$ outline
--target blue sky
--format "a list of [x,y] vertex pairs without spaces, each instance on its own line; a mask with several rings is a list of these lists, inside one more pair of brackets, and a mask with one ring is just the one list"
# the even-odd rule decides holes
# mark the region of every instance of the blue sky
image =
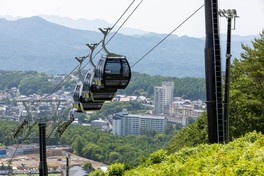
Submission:
[[[82,18],[87,19],[103,19],[111,23],[114,23],[133,0],[22,0],[0,0],[0,16],[4,16],[7,15],[15,17],[19,16],[24,17],[28,17],[42,14],[45,15],[54,15],[76,19]],[[192,13],[204,3],[204,0],[145,0],[125,25],[127,27],[136,28],[151,32],[162,33],[168,33],[176,27]],[[236,30],[232,32],[233,34],[244,35],[258,35],[264,28],[264,0],[219,0],[219,9],[236,9],[240,18],[237,19],[236,24]],[[197,37],[201,37],[204,36],[204,8],[179,29],[174,33],[177,35],[185,35]],[[220,23],[221,29],[221,33],[226,33],[226,20],[222,17]],[[141,0],[136,0],[132,7],[135,7]]]

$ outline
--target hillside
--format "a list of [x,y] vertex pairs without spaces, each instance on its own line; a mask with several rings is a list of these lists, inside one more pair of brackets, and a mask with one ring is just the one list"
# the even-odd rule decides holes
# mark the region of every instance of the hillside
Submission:
[[143,176],[153,176],[192,175],[233,175],[231,176],[240,175],[264,175],[264,135],[256,132],[251,132],[242,137],[235,140],[227,144],[216,144],[210,145],[206,144],[202,144],[196,147],[184,148],[175,153],[168,155],[165,150],[160,150],[153,153],[150,156],[146,161],[136,168],[131,170],[126,170],[125,166],[121,164],[115,164],[110,166],[106,175]]
[[[76,56],[82,56],[86,55],[90,52],[84,44],[99,42],[102,38],[102,34],[98,32],[87,30],[82,30],[70,28],[47,21],[37,16],[29,18],[24,18],[13,21],[9,21],[2,18],[0,20],[0,70],[20,70],[18,71],[31,70],[49,73],[63,73],[68,74],[78,64],[73,58]],[[183,77],[189,76],[192,77],[204,77],[204,39],[185,36],[181,37],[175,35],[171,36],[140,62],[131,69],[134,71],[155,75]],[[131,65],[132,65],[144,55],[165,36],[161,34],[149,33],[151,34],[129,36],[118,34],[111,41],[108,46],[109,50],[121,54],[126,55]],[[238,37],[233,43],[232,47],[233,51],[233,56],[238,56],[241,50],[241,42],[249,43],[248,38]],[[97,26],[103,28],[109,26]],[[97,63],[98,59],[97,57],[94,62]]]

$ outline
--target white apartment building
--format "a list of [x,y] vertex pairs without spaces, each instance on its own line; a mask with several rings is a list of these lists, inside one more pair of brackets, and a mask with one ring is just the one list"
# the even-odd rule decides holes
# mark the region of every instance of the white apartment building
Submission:
[[153,130],[157,132],[157,133],[161,133],[164,132],[167,122],[166,118],[163,116],[144,115],[134,114],[128,114],[127,110],[122,112],[114,114],[112,123],[113,127],[112,133],[115,135],[124,135],[122,136],[131,135],[136,135],[141,134],[142,130]]
[[155,114],[167,114],[168,112],[168,108],[171,104],[173,100],[174,86],[174,82],[162,82],[162,86],[155,86],[154,89],[154,110]]

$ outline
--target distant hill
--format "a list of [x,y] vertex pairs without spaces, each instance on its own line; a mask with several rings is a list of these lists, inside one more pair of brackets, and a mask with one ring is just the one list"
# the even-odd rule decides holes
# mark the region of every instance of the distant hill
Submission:
[[[98,28],[111,27],[114,25],[112,24],[111,24],[104,20],[98,19],[92,20],[84,19],[80,19],[74,20],[70,18],[65,17],[61,17],[52,15],[40,15],[40,17],[41,17],[50,22],[51,22],[71,28],[75,29],[88,30],[94,31],[98,31]],[[121,34],[127,35],[142,34],[146,34],[147,32],[142,30],[126,27],[122,27],[122,28],[120,31]],[[116,26],[116,30],[118,27],[120,26]]]
[[[24,18],[13,21],[9,21],[5,19],[0,19],[0,70],[35,70],[40,72],[55,73],[69,73],[77,64],[73,57],[87,55],[90,51],[85,44],[99,42],[102,38],[102,34],[98,32],[93,31],[68,28],[64,26],[49,22],[37,16],[29,18]],[[181,37],[174,35],[171,36],[140,62],[132,68],[132,70],[153,75],[184,77],[188,76],[193,77],[204,77],[204,40],[200,38],[194,38],[186,36]],[[161,34],[149,33],[151,34],[129,36],[118,34],[109,42],[108,47],[110,51],[126,55],[131,65],[132,65],[145,54],[163,38],[165,34]],[[249,43],[248,38],[238,37],[232,44],[233,56],[238,56],[241,51],[240,42]],[[95,61],[97,64],[98,57]]]

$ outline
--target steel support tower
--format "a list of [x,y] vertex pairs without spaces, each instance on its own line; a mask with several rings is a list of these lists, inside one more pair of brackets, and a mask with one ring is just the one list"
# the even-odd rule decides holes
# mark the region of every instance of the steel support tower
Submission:
[[223,112],[222,89],[222,81],[221,58],[220,45],[219,30],[218,7],[218,0],[205,0],[205,15],[206,31],[205,54],[205,68],[206,84],[207,108],[208,130],[208,143],[222,143],[225,141],[224,120]]

